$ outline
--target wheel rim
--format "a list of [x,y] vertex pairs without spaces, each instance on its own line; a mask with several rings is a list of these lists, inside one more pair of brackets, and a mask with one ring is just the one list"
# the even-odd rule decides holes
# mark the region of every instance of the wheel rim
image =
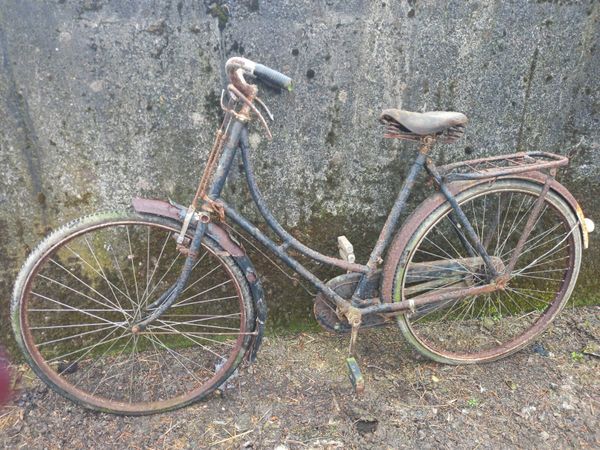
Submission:
[[[565,296],[570,286],[574,267],[574,234],[577,230],[576,221],[570,224],[557,207],[547,199],[512,273],[506,290],[420,308],[399,318],[399,326],[432,357],[439,357],[450,362],[475,362],[495,359],[523,347],[552,321],[566,300]],[[457,228],[449,219],[450,207],[436,217],[410,251],[407,267],[397,278],[397,286],[402,286],[402,300],[411,300],[424,293],[432,293],[441,289],[485,284],[485,273],[473,263],[481,260],[467,261],[471,256],[458,237]],[[535,192],[507,187],[474,195],[461,201],[461,207],[471,222],[476,232],[500,269],[506,266],[537,196]],[[434,276],[426,280],[412,263],[423,263],[443,269]],[[439,260],[456,260],[459,264],[444,266]],[[491,233],[495,221],[498,225]]]
[[175,304],[142,334],[131,334],[131,327],[175,280],[185,259],[175,248],[174,237],[178,230],[163,224],[132,220],[123,220],[94,225],[59,241],[40,258],[26,282],[20,312],[21,331],[24,343],[41,374],[69,397],[80,400],[97,409],[131,413],[153,412],[187,404],[211,392],[238,365],[248,334],[243,296],[235,276],[224,261],[204,244],[187,286]]

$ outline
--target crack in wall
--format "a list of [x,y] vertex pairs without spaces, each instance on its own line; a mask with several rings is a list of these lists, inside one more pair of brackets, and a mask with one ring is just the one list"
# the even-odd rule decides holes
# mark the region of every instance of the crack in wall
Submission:
[[47,222],[47,212],[46,197],[43,190],[43,185],[40,160],[40,146],[38,137],[29,110],[27,99],[18,88],[9,53],[8,44],[4,30],[0,27],[0,52],[2,59],[1,67],[8,84],[6,102],[7,108],[17,125],[16,129],[17,137],[15,144],[22,153],[31,183],[31,194],[35,204],[39,205],[41,212],[41,216],[42,224],[45,226]]

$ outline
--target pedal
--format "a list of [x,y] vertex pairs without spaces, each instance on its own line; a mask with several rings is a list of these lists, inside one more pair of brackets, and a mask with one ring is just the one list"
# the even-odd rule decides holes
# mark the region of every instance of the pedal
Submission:
[[349,377],[355,391],[357,395],[361,395],[364,391],[365,386],[364,379],[359,366],[355,358],[353,357],[347,357],[346,361],[349,372]]
[[354,253],[353,246],[348,239],[344,236],[337,237],[339,253],[341,258],[350,263],[354,263],[356,259]]

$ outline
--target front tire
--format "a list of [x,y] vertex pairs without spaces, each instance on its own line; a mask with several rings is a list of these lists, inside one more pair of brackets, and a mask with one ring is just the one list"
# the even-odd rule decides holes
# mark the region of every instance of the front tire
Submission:
[[106,412],[133,415],[149,414],[177,409],[205,397],[217,388],[232,374],[243,358],[253,334],[254,312],[249,287],[235,261],[208,237],[204,238],[198,261],[183,292],[174,304],[142,333],[132,334],[131,327],[151,310],[151,306],[178,278],[185,258],[175,247],[175,238],[180,228],[179,222],[156,216],[129,212],[125,213],[100,213],[77,220],[61,228],[42,241],[25,263],[16,281],[11,308],[15,337],[28,362],[39,377],[57,392],[85,407]]

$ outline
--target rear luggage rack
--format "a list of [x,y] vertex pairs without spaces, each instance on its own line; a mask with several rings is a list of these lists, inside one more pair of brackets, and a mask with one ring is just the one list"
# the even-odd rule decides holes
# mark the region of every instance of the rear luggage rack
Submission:
[[438,167],[439,172],[446,181],[463,180],[473,180],[499,177],[533,171],[546,170],[568,165],[569,161],[567,157],[546,152],[520,152],[513,154],[496,156],[453,163]]

